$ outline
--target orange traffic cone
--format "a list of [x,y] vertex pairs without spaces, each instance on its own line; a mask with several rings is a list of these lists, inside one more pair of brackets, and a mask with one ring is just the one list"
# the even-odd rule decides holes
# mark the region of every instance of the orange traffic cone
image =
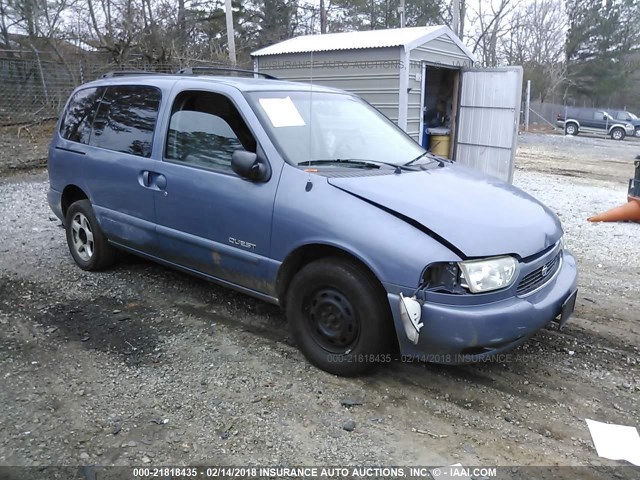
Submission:
[[606,222],[629,221],[640,222],[640,199],[633,197],[628,197],[628,203],[594,216],[588,218],[588,221],[593,222]]

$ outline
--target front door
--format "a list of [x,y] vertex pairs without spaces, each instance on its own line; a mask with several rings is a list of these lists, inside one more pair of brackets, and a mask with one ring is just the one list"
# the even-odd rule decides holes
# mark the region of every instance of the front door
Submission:
[[158,235],[163,258],[186,268],[209,275],[218,279],[263,293],[270,293],[272,286],[267,285],[264,278],[270,247],[272,213],[279,172],[274,171],[268,182],[255,183],[239,177],[231,170],[231,156],[235,150],[248,150],[262,154],[254,136],[233,102],[226,95],[209,91],[189,91],[179,92],[174,100],[165,143],[164,160],[155,173],[163,179],[157,187],[155,199]]

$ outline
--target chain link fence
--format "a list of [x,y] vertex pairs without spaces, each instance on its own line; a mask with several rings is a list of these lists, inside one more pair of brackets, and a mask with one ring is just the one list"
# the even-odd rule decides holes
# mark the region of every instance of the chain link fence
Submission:
[[[57,118],[69,95],[78,85],[96,79],[109,72],[116,71],[151,71],[161,73],[174,73],[185,67],[202,65],[227,67],[231,65],[218,62],[195,61],[160,64],[147,62],[141,58],[132,58],[125,63],[115,63],[98,54],[70,60],[60,61],[45,59],[38,51],[0,51],[0,126],[15,125],[34,123]],[[246,65],[238,65],[238,68],[253,68]]]
[[[529,120],[530,125],[539,125],[547,127],[556,127],[556,121],[559,114],[566,114],[565,110],[571,107],[600,108],[606,111],[610,111],[625,110],[625,108],[603,107],[596,107],[595,105],[584,102],[580,103],[572,102],[567,105],[559,103],[549,102],[531,101],[529,108],[530,115]],[[522,123],[524,123],[524,111],[526,108],[526,102],[523,102],[522,108],[523,116]],[[634,113],[640,113],[632,111]]]

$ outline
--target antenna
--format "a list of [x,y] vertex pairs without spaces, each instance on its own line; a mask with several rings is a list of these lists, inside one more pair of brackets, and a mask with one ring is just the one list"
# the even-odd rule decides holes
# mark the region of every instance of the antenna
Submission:
[[313,151],[312,153],[313,145],[312,137],[313,133],[313,86],[313,72],[314,64],[313,53],[313,49],[311,49],[310,56],[311,63],[310,74],[310,86],[309,111],[309,159],[312,160],[313,158]]

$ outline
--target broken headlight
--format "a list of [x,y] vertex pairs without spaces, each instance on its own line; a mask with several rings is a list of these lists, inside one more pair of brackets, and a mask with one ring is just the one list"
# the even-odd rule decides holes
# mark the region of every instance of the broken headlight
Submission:
[[422,282],[422,288],[434,292],[456,294],[465,294],[469,291],[465,288],[461,270],[457,262],[442,262],[432,264],[424,271]]
[[518,268],[518,262],[514,257],[508,256],[487,259],[458,262],[464,281],[463,286],[467,287],[473,293],[482,293],[505,288],[511,285],[516,279]]

